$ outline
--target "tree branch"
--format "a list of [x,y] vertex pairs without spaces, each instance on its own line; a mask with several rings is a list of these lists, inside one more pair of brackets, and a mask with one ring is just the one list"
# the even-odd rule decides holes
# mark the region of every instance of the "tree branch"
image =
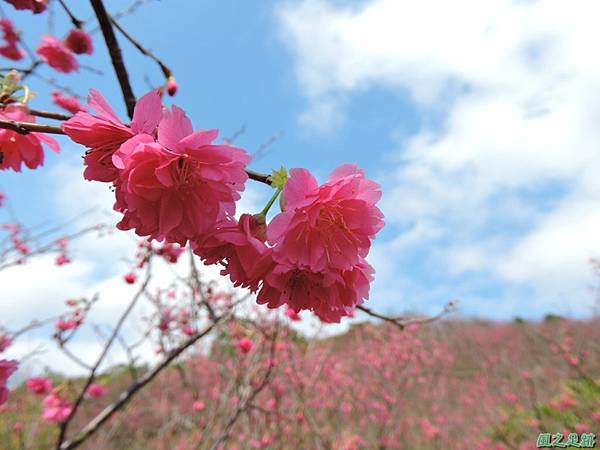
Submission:
[[128,74],[122,57],[122,53],[113,29],[111,23],[111,21],[102,1],[103,0],[90,0],[103,34],[107,49],[108,49],[115,72],[119,82],[127,110],[128,116],[132,119],[136,100],[135,96],[131,87]]
[[0,128],[7,129],[14,131],[20,134],[27,134],[31,132],[41,132],[51,134],[65,134],[61,127],[57,126],[42,124],[23,122],[16,121],[10,120],[0,120]]
[[133,383],[126,391],[122,392],[118,399],[103,410],[78,432],[72,440],[64,442],[60,447],[60,450],[68,450],[75,449],[95,433],[115,413],[125,406],[137,392],[150,382],[175,359],[188,348],[202,338],[212,331],[215,327],[226,315],[219,317],[207,328],[202,332],[190,338],[182,345],[170,353],[166,359],[153,369],[149,371],[137,381]]
[[158,64],[166,79],[173,76],[172,70],[150,51],[144,47],[136,40],[118,23],[114,17],[110,16],[109,17],[112,23],[123,36],[135,47],[144,55],[148,57],[154,61]]
[[133,309],[138,300],[145,291],[151,277],[150,265],[148,263],[148,271],[145,280],[137,292],[128,306],[119,319],[101,354],[94,365],[91,369],[87,381],[76,400],[72,409],[68,417],[60,426],[60,432],[56,447],[57,450],[61,449],[69,424],[75,415],[84,398],[88,388],[94,381],[96,373],[117,336],[123,324]]
[[430,317],[416,318],[394,317],[388,316],[378,313],[367,307],[362,305],[357,306],[358,309],[373,317],[374,317],[393,324],[402,330],[407,326],[413,324],[420,324],[429,323],[437,320],[454,310],[457,304],[457,300],[451,300],[446,305],[442,311],[435,315]]

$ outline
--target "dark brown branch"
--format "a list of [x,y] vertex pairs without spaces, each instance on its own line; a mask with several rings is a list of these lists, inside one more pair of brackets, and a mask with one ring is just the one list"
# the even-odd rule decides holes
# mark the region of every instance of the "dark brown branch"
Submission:
[[271,185],[271,182],[269,176],[265,174],[263,174],[247,169],[246,171],[250,179],[269,185]]
[[39,110],[30,108],[29,113],[35,116],[45,118],[64,121],[68,120],[72,117],[71,115],[55,112]]
[[222,316],[218,318],[207,328],[203,332],[191,337],[182,345],[170,353],[167,358],[153,369],[144,374],[139,380],[133,383],[126,391],[122,392],[118,399],[113,403],[109,405],[77,433],[73,439],[65,442],[60,446],[60,450],[70,450],[76,448],[90,437],[108,420],[118,411],[126,405],[137,392],[150,382],[165,368],[188,348],[212,331],[217,324],[225,317]]
[[102,0],[90,0],[103,34],[107,49],[108,49],[115,72],[119,82],[127,110],[128,116],[132,119],[136,100],[130,83],[128,74],[122,57],[122,53],[113,29],[111,23],[109,16],[103,4]]
[[446,305],[443,310],[434,316],[419,318],[391,317],[378,313],[367,307],[362,305],[357,306],[358,309],[373,317],[393,324],[402,330],[407,326],[413,324],[420,324],[429,323],[437,320],[456,309],[457,301],[455,300],[450,300]]
[[109,16],[112,23],[126,39],[144,55],[148,57],[157,63],[164,75],[167,79],[173,76],[172,70],[150,51],[144,47],[136,40],[118,23],[114,17]]
[[7,129],[14,131],[20,134],[27,134],[30,132],[41,132],[51,134],[65,134],[61,127],[57,126],[42,124],[23,122],[8,120],[0,120],[0,128]]

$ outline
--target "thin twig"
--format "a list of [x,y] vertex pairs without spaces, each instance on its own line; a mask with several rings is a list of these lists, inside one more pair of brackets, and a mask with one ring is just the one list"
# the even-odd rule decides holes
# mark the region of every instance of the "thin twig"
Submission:
[[419,318],[391,317],[378,313],[367,307],[362,305],[357,306],[358,309],[373,317],[374,317],[393,324],[402,330],[407,326],[413,324],[420,324],[429,323],[437,320],[456,309],[457,300],[451,300],[446,305],[443,310],[434,316]]
[[84,22],[76,18],[74,15],[67,6],[64,0],[59,0],[59,2],[69,17],[72,23],[77,29],[81,29],[84,23]]
[[28,112],[32,115],[39,117],[51,119],[64,121],[69,120],[72,116],[70,115],[57,112],[39,110],[29,108]]
[[109,17],[112,23],[126,39],[144,55],[148,57],[157,63],[164,75],[167,79],[173,76],[171,69],[150,51],[144,47],[127,32],[117,21],[114,17],[110,16]]

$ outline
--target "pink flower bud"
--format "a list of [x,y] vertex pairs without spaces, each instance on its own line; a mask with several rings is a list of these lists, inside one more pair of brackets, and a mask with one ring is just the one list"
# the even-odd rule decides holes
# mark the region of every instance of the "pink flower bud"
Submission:
[[124,276],[124,280],[127,284],[131,284],[135,283],[137,278],[135,274],[130,272]]
[[175,78],[172,76],[170,76],[167,81],[166,85],[169,96],[173,96],[176,94],[178,87]]

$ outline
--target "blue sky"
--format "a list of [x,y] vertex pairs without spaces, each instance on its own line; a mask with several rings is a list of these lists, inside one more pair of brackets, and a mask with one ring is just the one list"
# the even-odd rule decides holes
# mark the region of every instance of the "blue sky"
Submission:
[[[378,273],[371,295],[372,305],[386,312],[416,311],[435,314],[450,299],[458,298],[462,314],[501,319],[516,317],[539,318],[550,312],[582,317],[590,314],[593,300],[586,287],[594,282],[586,260],[600,253],[600,184],[596,179],[600,164],[597,99],[600,67],[583,48],[593,32],[586,26],[595,3],[587,2],[575,12],[561,2],[459,1],[450,7],[429,0],[422,2],[375,0],[351,2],[321,0],[245,2],[163,0],[149,3],[121,23],[174,70],[180,89],[173,102],[185,109],[197,128],[220,128],[223,138],[247,125],[236,144],[251,152],[279,131],[283,134],[251,168],[264,172],[280,166],[309,168],[322,179],[339,163],[355,162],[384,187],[382,205],[388,224],[378,237],[370,258]],[[79,148],[64,142],[61,155],[49,155],[44,168],[19,174],[0,173],[0,187],[7,193],[20,218],[29,223],[60,221],[92,206],[109,210],[111,205],[83,195],[86,182],[60,178],[77,176]],[[125,119],[121,98],[101,37],[96,33],[94,58],[81,57],[105,72],[102,76],[83,70],[77,75],[60,76],[45,67],[42,71],[84,96],[89,86],[100,90]],[[162,78],[154,64],[120,39],[137,96],[147,91],[145,76],[157,84]],[[18,13],[2,5],[33,48],[48,17]],[[39,108],[55,109],[47,100],[48,86],[31,77],[31,87],[40,94],[33,104]],[[254,185],[245,204],[260,210],[269,190]],[[91,261],[87,281],[101,283],[108,272]],[[62,11],[56,7],[54,28],[63,31],[67,25]],[[83,19],[91,15],[86,2],[80,2],[74,10]],[[112,10],[123,2],[105,2]]]

